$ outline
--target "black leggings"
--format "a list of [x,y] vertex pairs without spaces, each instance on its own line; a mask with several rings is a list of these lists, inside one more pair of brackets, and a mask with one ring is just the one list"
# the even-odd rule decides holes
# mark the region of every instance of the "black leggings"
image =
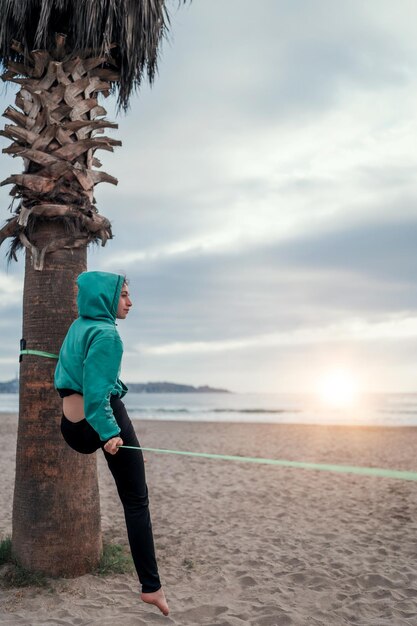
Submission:
[[[121,449],[114,455],[107,453],[103,448],[104,443],[100,439],[98,434],[85,419],[74,424],[63,415],[61,423],[61,431],[65,440],[70,447],[78,452],[85,454],[90,454],[102,447],[110,471],[113,475],[124,510],[129,542],[134,563],[144,593],[157,591],[161,586],[156,562],[148,498],[148,491],[145,478],[145,471],[142,452],[138,450]],[[120,435],[125,445],[140,446],[134,429],[123,402],[115,396],[111,396],[111,404],[114,416],[121,430]]]

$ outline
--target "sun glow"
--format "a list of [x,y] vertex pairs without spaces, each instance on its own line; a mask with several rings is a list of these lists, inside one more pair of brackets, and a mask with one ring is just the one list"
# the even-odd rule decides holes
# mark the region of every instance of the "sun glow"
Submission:
[[335,408],[348,408],[355,404],[358,394],[358,385],[350,373],[342,370],[336,370],[325,375],[320,381],[318,387],[319,396],[324,404]]

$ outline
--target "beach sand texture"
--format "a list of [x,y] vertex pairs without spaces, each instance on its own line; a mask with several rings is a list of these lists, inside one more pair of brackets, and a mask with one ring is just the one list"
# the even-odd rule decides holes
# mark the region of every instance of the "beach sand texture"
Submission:
[[[90,575],[76,579],[51,581],[51,589],[0,589],[0,621],[1,625],[65,626],[110,625],[247,626],[417,626],[417,483],[381,478],[147,453],[146,467],[159,568],[172,613],[167,618],[140,602],[136,577],[132,574],[102,578]],[[134,422],[143,446],[316,462],[417,470],[417,428],[385,428],[166,422]],[[10,535],[17,417],[0,416],[0,538]],[[99,469],[104,541],[127,544],[122,510],[105,463],[99,454]]]

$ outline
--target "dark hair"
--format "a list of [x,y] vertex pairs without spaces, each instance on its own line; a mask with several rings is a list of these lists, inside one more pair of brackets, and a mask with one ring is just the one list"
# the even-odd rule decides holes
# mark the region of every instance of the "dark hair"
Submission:
[[117,271],[117,273],[118,275],[123,277],[123,284],[129,285],[129,279],[124,271],[120,270],[121,271]]

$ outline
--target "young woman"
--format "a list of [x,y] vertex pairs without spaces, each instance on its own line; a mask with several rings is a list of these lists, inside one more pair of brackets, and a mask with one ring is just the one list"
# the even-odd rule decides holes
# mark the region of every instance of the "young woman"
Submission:
[[79,316],[70,327],[61,348],[55,375],[55,386],[63,400],[62,434],[69,446],[80,453],[89,454],[101,448],[114,478],[124,510],[128,536],[133,559],[142,588],[141,597],[143,601],[157,606],[165,616],[169,611],[158,574],[148,502],[148,496],[142,451],[119,449],[119,445],[139,446],[134,429],[121,398],[125,395],[127,388],[119,378],[123,346],[116,325],[116,319],[125,319],[132,305],[125,277],[117,274],[93,271],[82,273],[78,278],[78,308]]

